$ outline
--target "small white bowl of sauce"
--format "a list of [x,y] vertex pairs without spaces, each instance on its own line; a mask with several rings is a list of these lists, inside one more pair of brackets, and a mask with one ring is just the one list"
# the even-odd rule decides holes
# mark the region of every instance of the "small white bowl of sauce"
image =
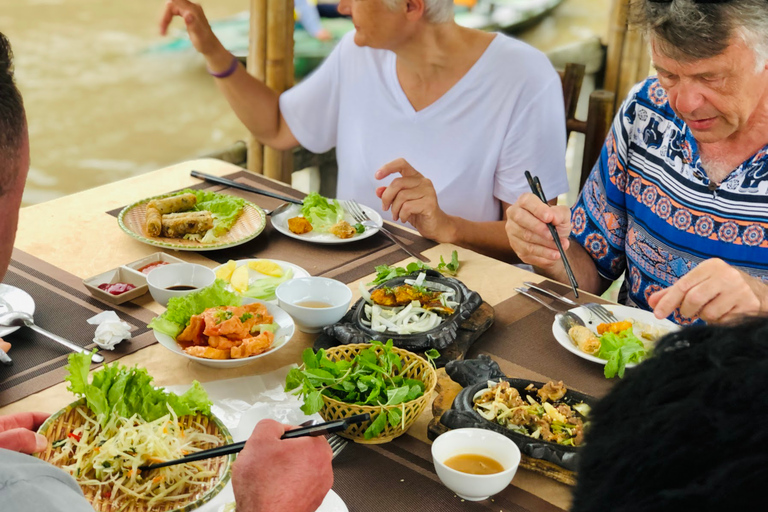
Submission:
[[279,306],[291,315],[299,330],[309,333],[315,333],[320,331],[322,327],[338,322],[348,310],[352,297],[352,292],[347,285],[337,280],[320,277],[305,277],[292,279],[279,285],[275,291]]
[[462,428],[449,431],[439,436],[434,442],[431,449],[436,472],[443,484],[463,499],[471,501],[481,501],[504,490],[511,482],[518,468],[521,458],[520,450],[512,440],[501,434],[490,430],[474,428]]
[[199,289],[207,287],[214,283],[216,277],[214,271],[202,265],[187,263],[176,263],[174,264],[166,264],[154,267],[147,275],[147,282],[150,293],[155,300],[163,306],[167,306],[169,300],[173,297],[183,296]]

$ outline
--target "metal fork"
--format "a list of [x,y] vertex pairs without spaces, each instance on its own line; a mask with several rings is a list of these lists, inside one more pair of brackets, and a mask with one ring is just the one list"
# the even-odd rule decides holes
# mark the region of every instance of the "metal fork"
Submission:
[[584,307],[603,321],[608,323],[617,322],[618,318],[609,310],[600,304],[592,303],[579,304],[559,294],[538,286],[534,283],[530,282],[523,283],[530,288],[560,301],[573,307]]
[[387,236],[387,237],[410,256],[418,260],[426,263],[429,262],[410,250],[390,232],[382,226],[380,226],[371,220],[359,204],[353,200],[346,200],[344,202],[347,209],[356,221],[368,228],[377,229]]
[[338,454],[347,446],[348,440],[339,436],[336,434],[330,434],[326,436],[326,438],[332,450],[332,458],[335,459]]

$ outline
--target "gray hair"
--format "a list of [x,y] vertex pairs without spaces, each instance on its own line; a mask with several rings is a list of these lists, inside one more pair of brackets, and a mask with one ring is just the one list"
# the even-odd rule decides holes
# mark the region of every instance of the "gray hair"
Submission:
[[669,2],[659,2],[648,0],[633,0],[631,6],[630,21],[646,32],[659,52],[675,60],[686,61],[710,58],[720,54],[728,47],[734,37],[740,37],[755,51],[757,68],[761,68],[768,59],[768,0],[734,0],[717,3],[697,3],[692,0],[673,0]]
[[[425,0],[425,19],[431,23],[444,23],[453,19],[454,15],[453,4],[453,0]],[[383,0],[386,6],[393,10],[402,0]]]

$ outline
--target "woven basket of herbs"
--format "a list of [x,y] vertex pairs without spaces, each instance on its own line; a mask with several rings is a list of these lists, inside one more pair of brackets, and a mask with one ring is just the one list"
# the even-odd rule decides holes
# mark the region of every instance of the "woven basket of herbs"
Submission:
[[286,391],[294,390],[304,398],[303,412],[310,414],[317,412],[328,422],[358,414],[370,413],[370,420],[358,425],[353,425],[339,435],[359,443],[370,444],[385,443],[405,433],[422,412],[434,390],[437,380],[431,360],[436,354],[427,353],[428,361],[416,354],[393,346],[391,341],[385,344],[374,341],[370,343],[343,345],[315,352],[309,348],[302,354],[303,366],[289,371],[286,382]]

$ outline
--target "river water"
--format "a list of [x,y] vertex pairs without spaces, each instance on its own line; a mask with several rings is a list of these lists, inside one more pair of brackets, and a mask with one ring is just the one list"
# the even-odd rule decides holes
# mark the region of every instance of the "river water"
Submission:
[[[31,168],[24,196],[24,205],[30,205],[146,172],[220,149],[246,137],[246,132],[226,103],[205,71],[201,58],[192,52],[160,52],[151,50],[164,40],[159,36],[157,23],[164,4],[161,0],[0,0],[0,31],[8,36],[14,48],[17,81],[25,100],[30,133]],[[535,27],[518,36],[544,51],[595,35],[604,37],[607,32],[609,0],[564,0],[551,16]],[[209,19],[229,16],[248,9],[248,0],[202,0]],[[182,23],[177,19],[173,25],[180,31]]]

